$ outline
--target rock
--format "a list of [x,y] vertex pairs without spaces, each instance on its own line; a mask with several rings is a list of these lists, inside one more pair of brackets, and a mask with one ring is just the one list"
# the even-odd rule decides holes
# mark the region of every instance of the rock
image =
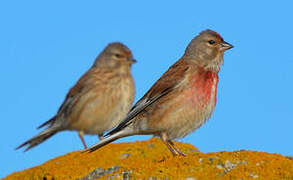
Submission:
[[125,159],[129,157],[131,154],[129,153],[123,153],[120,157],[121,159]]
[[208,179],[279,179],[293,179],[293,161],[289,158],[278,154],[241,150],[242,151],[226,152],[204,153],[197,151],[193,145],[184,143],[175,142],[177,147],[188,156],[184,157],[178,156],[174,158],[162,142],[158,138],[153,138],[147,141],[139,141],[131,143],[112,143],[92,153],[83,153],[83,151],[72,152],[48,161],[43,164],[20,172],[16,172],[4,178],[4,180],[42,179],[50,180],[69,179],[67,180],[116,179],[125,179],[123,180],[136,179],[168,180],[177,179],[193,180]]
[[198,180],[196,178],[192,177],[189,177],[185,178],[185,180]]
[[94,179],[102,177],[108,174],[110,174],[118,170],[119,168],[120,170],[120,166],[114,166],[105,170],[101,168],[98,168],[94,170],[94,171],[90,173],[86,176],[82,178],[76,180],[94,180]]

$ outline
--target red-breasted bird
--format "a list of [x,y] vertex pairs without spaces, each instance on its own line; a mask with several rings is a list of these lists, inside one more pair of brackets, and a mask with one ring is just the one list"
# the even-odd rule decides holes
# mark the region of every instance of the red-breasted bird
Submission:
[[232,45],[224,41],[222,37],[217,32],[210,30],[205,30],[193,39],[187,47],[183,56],[165,72],[147,92],[132,108],[125,119],[115,128],[106,135],[107,137],[88,149],[89,152],[94,151],[107,144],[119,138],[135,135],[151,134],[160,137],[174,156],[178,154],[184,155],[174,144],[172,140],[183,137],[194,131],[206,122],[211,116],[216,104],[216,100],[218,79],[218,74],[221,65],[224,62],[223,57],[226,50],[233,48]]
[[120,122],[123,120],[129,111],[133,102],[135,93],[135,87],[131,72],[131,65],[136,62],[131,52],[123,43],[115,42],[116,43],[111,43],[99,54],[91,68],[87,71],[69,91],[63,103],[59,109],[56,115],[49,120],[37,128],[48,127],[32,138],[17,147],[17,149],[27,145],[26,151],[39,144],[58,132],[66,130],[71,130],[78,131],[81,140],[85,148],[87,148],[82,134],[98,134],[101,140],[104,132],[113,128]]

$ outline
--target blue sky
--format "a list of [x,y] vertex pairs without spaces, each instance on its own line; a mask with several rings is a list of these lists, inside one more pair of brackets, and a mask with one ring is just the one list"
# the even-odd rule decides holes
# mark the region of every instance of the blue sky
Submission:
[[[292,133],[293,121],[292,115],[293,89],[293,46],[292,1],[214,1],[127,1],[89,1],[81,3],[80,1],[0,1],[0,63],[1,101],[0,105],[1,123],[1,152],[0,177],[34,166],[61,155],[83,148],[76,132],[62,132],[27,153],[13,149],[39,132],[36,127],[54,115],[61,104],[68,90],[91,65],[97,55],[109,42],[118,41],[125,43],[132,51],[138,62],[132,67],[137,89],[136,100],[141,97],[170,65],[180,58],[191,39],[201,31],[210,28],[220,33],[226,41],[236,46],[225,53],[225,65],[221,68],[218,90],[218,100],[216,109],[211,119],[204,126],[180,141],[195,144],[202,152],[230,151],[243,149],[293,155]],[[119,140],[121,141],[131,141],[147,139],[151,136],[136,136]],[[95,136],[86,136],[87,145],[93,144],[99,139]]]

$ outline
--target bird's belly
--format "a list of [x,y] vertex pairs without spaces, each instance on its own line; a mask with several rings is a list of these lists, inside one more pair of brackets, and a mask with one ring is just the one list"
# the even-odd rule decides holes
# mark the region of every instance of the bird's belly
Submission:
[[73,130],[82,131],[86,134],[103,134],[104,132],[113,128],[125,117],[127,113],[130,108],[131,104],[121,101],[109,106],[106,102],[102,105],[95,105],[95,103],[88,103],[83,111],[80,115],[71,125],[71,129]]
[[[195,107],[184,107],[186,108],[182,108],[180,117],[174,117],[177,122],[177,123],[174,124],[174,126],[167,129],[167,134],[169,138],[169,139],[173,139],[180,138],[184,137],[197,129],[203,125],[210,117],[213,111],[214,107],[210,107],[212,108],[209,110],[196,110]],[[194,110],[191,110],[191,108],[194,108]]]
[[[88,115],[86,119],[85,117],[83,124],[84,124],[82,128],[84,133],[87,134],[103,134],[104,132],[113,128],[120,122],[123,117],[125,117],[128,111],[126,110],[127,108],[121,104],[119,105],[109,113],[104,113],[109,115],[100,116],[96,116],[90,117]],[[95,113],[91,113],[89,114],[93,114]]]

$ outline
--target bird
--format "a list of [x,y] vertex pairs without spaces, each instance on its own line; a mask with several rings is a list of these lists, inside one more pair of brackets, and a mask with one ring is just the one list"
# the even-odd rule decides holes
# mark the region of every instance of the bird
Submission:
[[218,77],[218,73],[222,64],[224,63],[224,52],[234,47],[224,40],[220,34],[212,30],[208,29],[201,32],[195,37],[191,41],[187,47],[182,57],[176,62],[163,74],[137,103],[133,106],[128,114],[120,124],[106,134],[104,139],[87,149],[85,152],[92,152],[102,147],[107,144],[120,138],[135,135],[153,135],[160,138],[174,156],[186,156],[175,145],[173,140],[184,137],[197,129],[201,126],[209,119],[213,112],[216,104]]
[[133,103],[135,94],[135,86],[131,70],[132,65],[136,62],[129,48],[125,45],[119,42],[114,42],[108,44],[100,54],[98,55],[93,64],[86,73],[82,75],[75,85],[70,89],[55,116],[50,119],[39,126],[38,128],[48,127],[46,129],[17,147],[17,149],[27,146],[25,152],[43,142],[55,134],[62,131],[67,130],[77,131],[80,138],[85,149],[87,148],[83,135],[85,134],[98,135],[100,139],[103,139],[103,134],[104,132],[113,128],[127,115]]

